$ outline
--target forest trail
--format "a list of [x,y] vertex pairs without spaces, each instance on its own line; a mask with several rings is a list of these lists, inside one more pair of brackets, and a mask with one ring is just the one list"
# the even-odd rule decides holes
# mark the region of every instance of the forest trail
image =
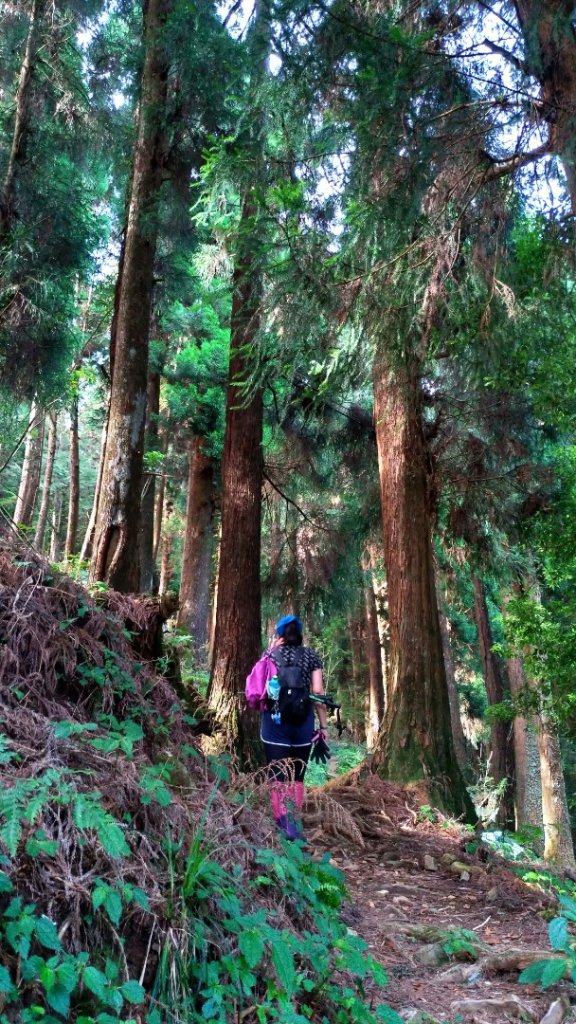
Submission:
[[[351,814],[365,845],[338,832],[338,844],[323,828],[313,828],[319,813],[309,815],[310,845],[315,857],[330,851],[333,863],[344,873],[351,898],[346,917],[350,926],[365,940],[390,977],[384,998],[405,1020],[418,1024],[500,1024],[515,1020],[558,1024],[576,1021],[575,1008],[568,1007],[575,990],[570,983],[557,984],[542,992],[540,986],[518,983],[518,974],[531,960],[550,957],[547,922],[555,914],[556,899],[523,882],[498,855],[470,854],[465,849],[475,835],[467,836],[460,827],[440,819],[417,818],[418,802],[401,787],[369,775],[357,784],[353,773],[331,782],[327,792]],[[452,865],[466,865],[466,872]]]

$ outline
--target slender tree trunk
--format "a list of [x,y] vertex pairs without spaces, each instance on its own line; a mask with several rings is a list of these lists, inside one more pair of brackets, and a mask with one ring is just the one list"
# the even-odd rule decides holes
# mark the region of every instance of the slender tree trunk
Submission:
[[455,672],[450,641],[449,628],[441,584],[437,573],[437,595],[441,636],[448,691],[453,740],[455,752],[461,772],[465,773],[467,766],[467,755],[466,740],[462,724]]
[[109,406],[107,407],[102,428],[99,463],[92,506],[89,519],[80,551],[80,560],[85,561],[90,558],[92,553],[98,507],[103,474],[109,415]]
[[168,434],[166,428],[160,428],[159,433],[159,449],[164,456],[162,472],[159,479],[155,492],[154,522],[153,531],[153,547],[152,554],[154,563],[157,563],[162,534],[162,529],[164,502],[167,476],[166,474],[165,463],[168,452]]
[[433,520],[427,472],[428,461],[422,426],[419,377],[416,366],[394,368],[382,354],[375,367],[375,423],[378,452],[385,564],[388,587],[390,630],[389,700],[384,725],[374,757],[374,766],[382,775],[403,782],[425,782],[432,801],[449,813],[473,818],[474,814],[457,762],[452,739],[451,719],[436,595],[431,534]]
[[185,540],[182,562],[178,624],[192,637],[192,651],[197,662],[205,660],[207,652],[207,638],[214,515],[214,464],[212,458],[204,454],[204,441],[198,437],[192,437],[189,443],[189,466]]
[[164,596],[170,589],[170,585],[173,575],[172,557],[173,547],[172,519],[173,509],[173,499],[166,489],[164,501],[163,518],[163,529],[161,545],[160,575],[159,584],[159,594]]
[[[156,497],[156,469],[152,466],[152,471],[146,475],[142,500],[141,553],[140,551],[141,569],[140,590],[144,592],[153,593],[154,589],[156,566],[154,552],[154,524]],[[159,370],[155,369],[149,371],[147,395],[146,438],[145,448],[149,452],[158,451],[159,435],[160,384],[161,378]]]
[[34,541],[34,546],[41,551],[44,545],[44,537],[47,523],[50,504],[52,479],[58,438],[57,431],[58,415],[51,411],[48,415],[49,421],[49,428],[46,459],[43,482],[41,502]]
[[140,581],[139,552],[140,507],[143,471],[143,453],[148,367],[148,352],[154,264],[158,231],[158,203],[164,163],[168,59],[162,43],[162,31],[171,7],[171,0],[147,0],[144,10],[145,53],[138,118],[138,128],[122,263],[117,284],[114,336],[111,340],[112,379],[110,401],[110,416],[91,568],[92,579],[104,580],[116,589],[124,592],[137,590]]
[[[350,651],[351,673],[351,690],[353,694],[351,705],[356,714],[353,722],[347,726],[359,737],[359,742],[368,741],[368,732],[366,718],[362,707],[366,694],[366,687],[367,669],[364,658],[364,646],[362,642],[362,625],[358,614],[349,614],[348,619],[348,630]],[[355,709],[360,709],[359,713]]]
[[218,513],[217,520],[217,524],[215,532],[215,551],[212,584],[212,592],[211,605],[209,613],[209,664],[212,665],[214,660],[216,623],[218,603],[218,584],[220,564],[221,532],[221,519]]
[[30,88],[37,45],[38,32],[43,10],[45,5],[45,0],[32,0],[30,11],[30,19],[15,101],[14,125],[10,153],[0,198],[0,237],[7,234],[11,227],[14,211],[14,189],[17,166],[23,155],[29,119],[29,104]]
[[389,657],[389,632],[387,584],[383,568],[383,557],[379,546],[373,540],[368,547],[372,569],[372,579],[376,609],[376,618],[379,637],[381,665],[384,693],[384,706],[383,710],[385,713],[387,702],[388,673]]
[[382,661],[375,600],[370,559],[363,561],[364,587],[365,630],[364,638],[368,671],[368,684],[369,698],[367,738],[368,749],[372,749],[376,746],[379,732],[384,717],[384,685],[382,671]]
[[76,547],[78,527],[80,492],[79,428],[78,413],[78,397],[74,396],[70,412],[69,445],[69,491],[68,516],[64,555],[67,559],[76,553]]
[[[474,596],[474,610],[488,702],[491,707],[504,701],[505,692],[503,675],[499,660],[492,650],[493,640],[483,581],[477,576],[473,576]],[[508,723],[497,719],[491,724],[491,753],[490,774],[496,783],[506,780],[508,785],[501,802],[498,818],[499,824],[513,826],[513,781],[514,777],[513,756],[510,738],[511,729]]]
[[61,547],[62,506],[63,502],[61,489],[55,490],[51,520],[50,560],[57,563],[60,559]]
[[[516,832],[526,826],[539,829],[543,829],[542,804],[542,783],[540,771],[540,756],[538,736],[539,724],[535,716],[527,718],[517,714],[513,724],[513,735],[515,770],[515,787],[514,796]],[[512,698],[518,698],[528,686],[521,657],[508,658],[507,667]],[[530,845],[538,847],[537,843],[531,840]]]
[[14,515],[14,522],[20,526],[30,526],[33,518],[38,493],[41,471],[44,431],[44,413],[35,398],[31,407],[18,495]]
[[226,409],[226,423],[222,469],[222,525],[213,667],[208,695],[211,706],[227,734],[235,740],[245,756],[249,756],[249,724],[241,719],[245,681],[260,652],[261,638],[260,611],[260,559],[263,468],[262,447],[263,407],[261,391],[257,390],[250,398],[243,400],[241,386],[249,376],[252,365],[252,354],[259,325],[260,281],[250,246],[257,243],[253,233],[255,210],[249,200],[245,199],[239,231],[243,246],[234,271],[229,380]]

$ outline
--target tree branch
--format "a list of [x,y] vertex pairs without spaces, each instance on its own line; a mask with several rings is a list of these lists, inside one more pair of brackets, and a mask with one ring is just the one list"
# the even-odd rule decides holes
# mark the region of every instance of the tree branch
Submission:
[[289,504],[296,509],[303,519],[315,528],[328,533],[332,532],[329,528],[311,519],[298,504],[285,493],[271,478],[265,471],[262,476],[278,494]]

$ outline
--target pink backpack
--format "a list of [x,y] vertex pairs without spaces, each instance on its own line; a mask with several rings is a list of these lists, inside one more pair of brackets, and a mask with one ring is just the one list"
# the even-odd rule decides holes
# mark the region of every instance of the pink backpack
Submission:
[[263,710],[266,706],[266,686],[269,679],[276,674],[276,667],[269,655],[265,653],[254,666],[251,671],[246,680],[245,694],[248,705],[252,708],[258,710]]

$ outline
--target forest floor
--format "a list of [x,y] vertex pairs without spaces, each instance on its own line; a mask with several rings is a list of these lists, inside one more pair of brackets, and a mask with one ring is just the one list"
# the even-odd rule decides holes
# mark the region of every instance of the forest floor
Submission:
[[325,791],[349,812],[362,837],[361,843],[350,826],[346,837],[337,827],[338,839],[319,826],[319,814],[309,813],[307,824],[312,856],[330,851],[332,861],[345,875],[350,895],[346,921],[369,944],[369,952],[383,965],[390,977],[384,1000],[411,1024],[500,1024],[515,1020],[554,1024],[576,1021],[576,988],[568,980],[542,991],[539,985],[518,983],[519,972],[531,961],[553,957],[548,940],[548,921],[557,914],[557,899],[520,879],[510,864],[481,846],[472,854],[474,835],[428,811],[432,821],[418,813],[419,796],[371,775],[352,773],[331,782]]

